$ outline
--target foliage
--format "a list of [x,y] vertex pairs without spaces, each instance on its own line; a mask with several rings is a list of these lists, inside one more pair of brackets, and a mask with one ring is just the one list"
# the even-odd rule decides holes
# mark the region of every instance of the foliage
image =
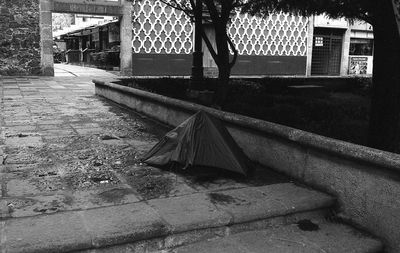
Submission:
[[368,146],[392,152],[400,152],[400,86],[397,84],[400,79],[400,73],[398,69],[400,62],[400,5],[398,0],[249,0],[241,10],[254,15],[266,16],[272,12],[281,11],[304,15],[319,14],[326,13],[330,18],[344,17],[350,19],[358,19],[363,20],[373,25],[374,41],[374,59],[373,82],[371,93],[371,105],[369,115]]
[[[331,89],[323,96],[306,96],[299,94],[294,94],[288,93],[287,86],[281,86],[272,92],[268,87],[278,81],[291,82],[297,81],[296,79],[280,78],[271,78],[268,83],[261,79],[251,80],[231,79],[229,85],[231,88],[228,93],[228,97],[223,110],[281,124],[330,137],[359,144],[366,144],[369,104],[369,96],[359,94],[360,86],[354,86],[346,91]],[[157,79],[145,79],[123,80],[120,84],[179,99],[187,99],[185,93],[189,83],[189,79],[167,78],[161,78]],[[208,86],[202,87],[205,89],[215,89],[215,80],[207,80]],[[355,80],[349,79],[349,83]]]
[[52,16],[52,28],[53,32],[59,30],[63,29],[70,26],[74,23],[74,16],[73,14],[55,13]]
[[370,23],[374,23],[375,10],[379,7],[380,0],[249,0],[242,9],[243,12],[247,12],[254,15],[260,15],[264,16],[277,11],[281,11],[308,16],[311,15],[327,14],[331,18],[345,17],[351,19],[360,19]]
[[[219,78],[229,78],[231,68],[234,66],[238,53],[232,41],[227,32],[227,24],[231,21],[232,13],[235,9],[239,8],[244,5],[244,0],[202,0],[202,7],[195,5],[200,1],[192,0],[158,0],[167,5],[176,9],[182,11],[191,18],[192,22],[196,22],[196,17],[195,12],[196,8],[202,8],[203,20],[201,27],[201,35],[214,60],[218,67],[219,71]],[[204,28],[206,24],[211,24],[215,33],[216,48],[213,47],[213,44],[208,37]],[[230,60],[230,49],[233,53],[233,57]]]

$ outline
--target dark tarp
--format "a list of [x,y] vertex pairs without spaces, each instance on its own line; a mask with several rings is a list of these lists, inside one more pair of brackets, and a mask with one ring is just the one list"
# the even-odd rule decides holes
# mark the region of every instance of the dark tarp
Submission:
[[172,162],[178,163],[182,165],[186,168],[190,166],[202,166],[220,168],[232,171],[246,175],[249,168],[249,160],[220,121],[211,115],[199,110],[199,112],[189,118],[180,125],[168,133],[143,157],[143,161],[149,165],[160,166],[166,165]]

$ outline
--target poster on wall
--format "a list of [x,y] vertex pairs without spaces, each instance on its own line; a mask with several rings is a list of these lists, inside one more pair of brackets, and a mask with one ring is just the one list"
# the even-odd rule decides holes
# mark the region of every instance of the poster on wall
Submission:
[[367,74],[368,60],[368,58],[366,57],[350,57],[349,72],[349,74],[354,75],[363,75]]

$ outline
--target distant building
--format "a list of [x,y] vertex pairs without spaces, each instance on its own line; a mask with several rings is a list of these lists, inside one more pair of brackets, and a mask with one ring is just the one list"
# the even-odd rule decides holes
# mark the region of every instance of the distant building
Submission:
[[[95,65],[106,67],[119,67],[119,46],[120,42],[119,29],[119,21],[117,18],[106,16],[82,15],[78,15],[74,14],[74,23],[56,31],[53,34],[54,39],[59,49],[65,50],[65,60],[69,63]],[[111,56],[102,61],[97,57],[99,52],[108,52]],[[103,61],[108,60],[108,65]]]
[[[344,19],[331,20],[323,16],[304,17],[281,13],[272,14],[267,19],[262,19],[237,13],[233,18],[228,30],[233,41],[240,54],[232,71],[232,75],[261,75],[320,76],[372,75],[373,34],[371,25],[361,22],[352,23]],[[155,75],[190,75],[192,62],[193,34],[193,25],[185,14],[153,0],[144,0],[135,3],[133,10],[132,46],[133,50],[133,74],[142,76]],[[63,32],[58,31],[53,34],[60,41],[64,41],[67,49],[67,61],[72,62],[89,64],[98,61],[98,52],[106,52],[106,56],[118,62],[119,26],[118,20],[105,20],[100,24],[96,23],[96,18],[92,16],[77,15],[75,19],[76,24]],[[217,67],[207,49],[203,45],[205,74],[214,77],[217,73]],[[212,37],[210,28],[207,33]],[[114,62],[110,65],[119,65]]]
[[311,66],[308,70],[310,75],[363,75],[372,74],[373,62],[373,29],[371,25],[360,21],[351,22],[344,19],[337,19],[335,20],[329,19],[324,16],[317,16],[313,18],[313,46],[309,53],[311,60]]

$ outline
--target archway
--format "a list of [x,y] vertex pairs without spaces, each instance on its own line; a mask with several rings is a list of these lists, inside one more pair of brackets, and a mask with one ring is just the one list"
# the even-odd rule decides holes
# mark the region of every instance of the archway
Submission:
[[52,12],[63,13],[90,14],[94,15],[113,16],[117,16],[121,19],[120,26],[120,35],[121,39],[120,50],[120,67],[121,75],[132,76],[132,21],[131,2],[127,0],[40,0],[40,34],[41,40],[40,44],[41,50],[41,65],[42,75],[50,76],[54,76],[52,22]]

